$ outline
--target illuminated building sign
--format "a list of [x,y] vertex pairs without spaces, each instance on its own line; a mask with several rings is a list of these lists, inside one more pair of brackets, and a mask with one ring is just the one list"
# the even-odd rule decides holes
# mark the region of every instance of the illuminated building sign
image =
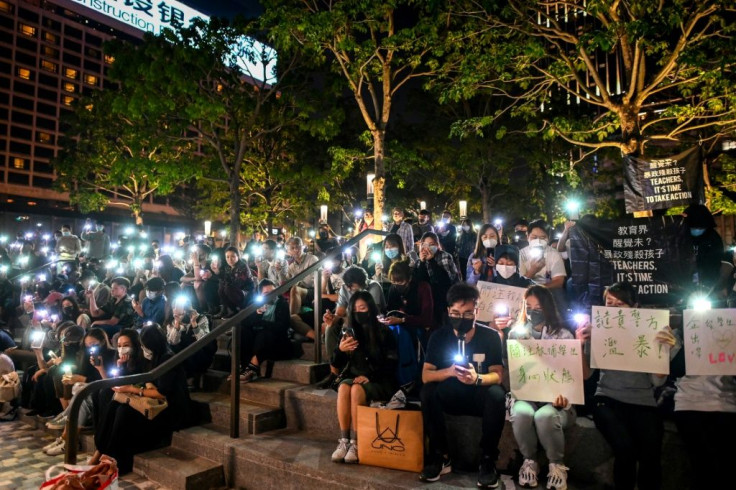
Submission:
[[[175,30],[181,27],[187,26],[198,17],[208,22],[208,16],[176,0],[71,0],[75,4],[80,5],[139,30],[159,34],[165,29],[169,28]],[[266,54],[262,58],[267,60],[265,68],[262,62],[250,62],[247,56],[238,56],[239,60],[238,64],[251,77],[261,81],[275,82],[276,52],[271,48],[257,41],[249,39],[244,39],[240,46],[233,49],[243,49],[243,46],[251,46],[254,52]]]

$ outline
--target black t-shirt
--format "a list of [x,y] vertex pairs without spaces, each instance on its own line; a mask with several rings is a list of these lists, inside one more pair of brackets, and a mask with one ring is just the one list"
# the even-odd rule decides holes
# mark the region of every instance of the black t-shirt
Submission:
[[[465,351],[467,360],[472,363],[474,354],[481,354],[485,356],[481,364],[481,373],[487,373],[490,366],[503,364],[503,354],[502,343],[498,334],[490,329],[483,327],[476,326],[474,334],[470,342],[466,342]],[[455,363],[454,357],[458,352],[458,340],[452,328],[446,326],[434,332],[429,341],[426,356],[426,362],[435,366],[439,370],[449,367]]]

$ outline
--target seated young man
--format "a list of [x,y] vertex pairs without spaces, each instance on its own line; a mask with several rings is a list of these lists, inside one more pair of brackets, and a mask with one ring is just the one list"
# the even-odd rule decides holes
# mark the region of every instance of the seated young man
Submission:
[[[429,441],[424,467],[419,479],[429,482],[437,481],[441,475],[452,471],[448,448],[444,413],[455,415],[472,415],[482,417],[481,458],[477,485],[481,488],[496,488],[500,482],[494,465],[499,453],[498,446],[505,420],[505,392],[502,386],[502,343],[499,336],[495,331],[475,325],[479,295],[477,289],[464,283],[451,286],[447,294],[449,327],[439,329],[430,337],[422,374],[423,385],[421,395],[425,434]],[[465,357],[459,351],[459,340],[465,339]]]

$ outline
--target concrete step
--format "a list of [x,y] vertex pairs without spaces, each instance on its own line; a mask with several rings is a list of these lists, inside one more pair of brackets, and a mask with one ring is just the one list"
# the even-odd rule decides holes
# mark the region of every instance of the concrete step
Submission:
[[291,429],[303,431],[314,437],[333,441],[339,432],[339,426],[337,421],[336,400],[336,392],[329,389],[319,389],[313,386],[303,386],[303,387],[286,390],[284,409],[286,413],[287,427]]
[[202,377],[202,390],[208,392],[223,392],[223,386],[227,384],[227,378],[229,375],[229,371],[224,371],[213,369],[208,369],[206,373]]
[[[295,346],[295,350],[299,358],[303,360],[310,361],[314,362],[315,342],[302,342]],[[329,357],[326,352],[324,345],[322,342],[322,362],[329,362]]]
[[[240,385],[240,398],[245,401],[273,407],[284,408],[285,391],[303,386],[297,383],[269,378],[260,378],[255,381],[246,383]],[[220,393],[229,395],[231,386],[229,382],[225,382],[222,386]]]
[[168,447],[136,455],[134,459],[134,472],[165,487],[177,490],[196,490],[222,487],[225,483],[223,464],[193,454],[178,448]]
[[230,354],[226,349],[218,348],[211,364],[209,368],[220,371],[225,371],[229,373],[231,368],[231,358]]
[[[286,423],[284,409],[240,400],[240,434],[257,434],[285,427]],[[192,393],[192,398],[198,401],[208,403],[212,417],[212,425],[229,431],[230,423],[230,396],[218,393]]]
[[319,364],[315,364],[311,361],[306,361],[299,358],[294,360],[278,361],[274,363],[273,371],[271,377],[278,380],[289,381],[300,384],[307,385],[316,383],[325,377],[329,372],[329,364],[325,363]]

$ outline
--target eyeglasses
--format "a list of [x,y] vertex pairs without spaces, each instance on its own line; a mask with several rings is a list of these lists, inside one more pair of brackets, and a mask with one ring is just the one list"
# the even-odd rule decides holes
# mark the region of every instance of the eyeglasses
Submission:
[[460,318],[468,320],[472,320],[475,319],[475,313],[471,311],[466,312],[461,314],[456,312],[451,312],[447,315],[451,318],[459,319]]

